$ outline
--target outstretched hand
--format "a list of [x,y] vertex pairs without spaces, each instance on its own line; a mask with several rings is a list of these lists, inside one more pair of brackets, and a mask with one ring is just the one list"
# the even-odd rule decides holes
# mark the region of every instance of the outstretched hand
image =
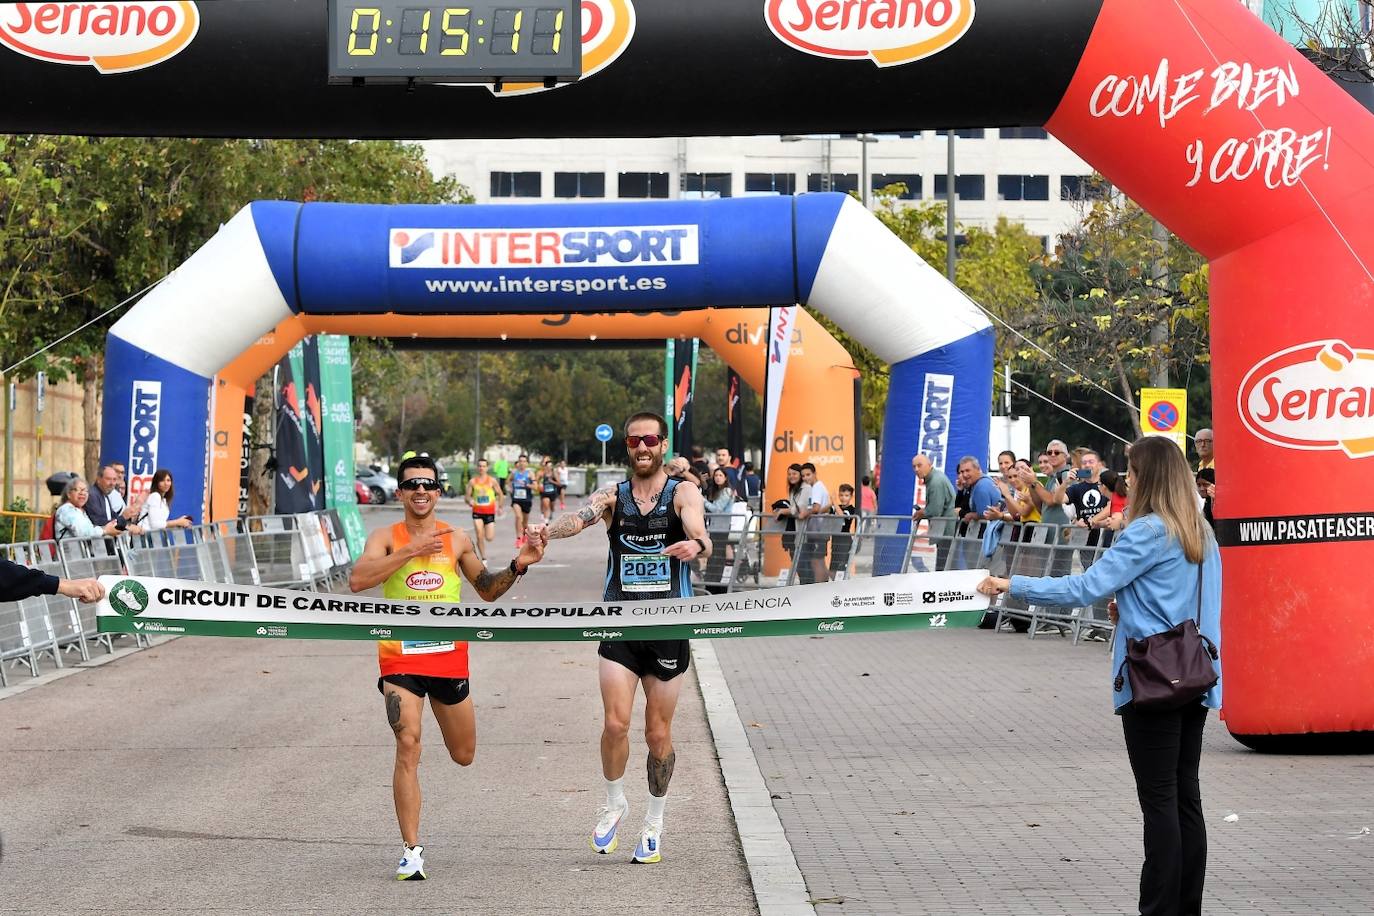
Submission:
[[996,577],[988,576],[977,585],[977,592],[991,596],[1002,594],[1009,591],[1010,583],[1008,579]]
[[526,528],[525,539],[520,551],[516,558],[517,565],[522,568],[526,568],[539,562],[543,557],[547,544],[547,535],[544,526],[531,526]]
[[58,594],[67,597],[75,598],[84,603],[93,603],[102,599],[106,591],[97,579],[63,579],[59,581]]

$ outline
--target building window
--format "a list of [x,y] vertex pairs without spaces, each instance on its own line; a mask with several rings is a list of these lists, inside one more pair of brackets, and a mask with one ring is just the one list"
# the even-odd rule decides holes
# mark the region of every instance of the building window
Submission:
[[727,198],[731,196],[732,177],[731,173],[682,173],[680,183],[682,196],[697,198]]
[[[985,136],[985,130],[980,128],[978,129],[957,129],[953,131],[954,135],[958,138],[963,139],[983,139]],[[936,132],[936,136],[949,136],[950,130],[940,130]]]
[[1067,201],[1097,200],[1106,199],[1109,195],[1109,186],[1106,181],[1099,176],[1093,175],[1062,175],[1060,179],[1060,199]]
[[601,172],[554,172],[554,196],[558,198],[605,198],[605,174]]
[[541,197],[541,173],[536,171],[526,172],[492,172],[490,176],[491,198],[531,197]]
[[999,175],[998,180],[998,199],[1006,201],[1047,201],[1049,197],[1048,175]]
[[[977,201],[985,199],[985,176],[981,174],[972,175],[955,175],[955,195],[957,200]],[[947,174],[935,174],[934,195],[937,199],[944,198],[947,194]]]
[[917,174],[887,173],[871,174],[871,191],[877,192],[891,185],[901,184],[905,186],[905,190],[898,195],[898,199],[907,200],[920,200],[922,195],[922,176]]
[[796,176],[792,173],[747,173],[745,177],[745,192],[766,194],[772,192],[781,195],[793,195],[796,190]]
[[648,198],[667,199],[669,195],[669,173],[661,172],[620,172],[618,178],[618,197],[623,198]]
[[807,179],[807,187],[810,192],[830,191],[848,193],[857,191],[859,186],[857,173],[832,173],[828,175],[821,173],[810,173]]
[[1041,140],[1048,139],[1048,133],[1044,128],[1034,127],[1015,127],[1011,128],[1001,128],[999,132],[1000,139],[1024,139]]

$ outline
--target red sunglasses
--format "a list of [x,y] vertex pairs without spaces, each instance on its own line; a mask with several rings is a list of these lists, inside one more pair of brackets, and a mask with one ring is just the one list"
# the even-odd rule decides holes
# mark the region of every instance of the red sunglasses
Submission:
[[641,436],[630,435],[625,438],[625,444],[630,448],[637,448],[641,443],[648,448],[656,448],[658,445],[666,440],[664,436],[650,434]]

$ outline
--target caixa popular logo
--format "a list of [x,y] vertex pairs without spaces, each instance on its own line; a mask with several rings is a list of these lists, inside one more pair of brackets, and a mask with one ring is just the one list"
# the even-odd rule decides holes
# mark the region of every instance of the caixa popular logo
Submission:
[[393,268],[446,269],[491,269],[522,270],[552,268],[586,268],[696,265],[699,257],[699,234],[697,225],[660,225],[652,226],[495,229],[477,228],[397,228],[390,231],[389,264]]
[[1244,376],[1238,394],[1238,409],[1244,425],[1253,435],[1268,443],[1289,449],[1342,451],[1352,458],[1374,457],[1374,350],[1359,350],[1340,340],[1314,341],[1282,350],[1262,360]]
[[160,428],[161,381],[149,380],[136,380],[132,383],[128,477],[129,497],[148,493],[153,475],[158,467]]
[[151,67],[174,56],[188,46],[197,34],[201,19],[195,2],[125,2],[91,3],[64,2],[60,3],[0,3],[0,43],[28,57],[60,64],[90,65],[102,74],[120,73]]
[[412,572],[406,579],[406,587],[412,591],[429,592],[441,588],[444,583],[444,577],[439,573],[426,570]]
[[974,18],[976,0],[765,0],[766,19],[775,36],[787,45],[812,55],[840,59],[870,58],[879,67],[900,65],[929,57],[953,45],[967,32]]

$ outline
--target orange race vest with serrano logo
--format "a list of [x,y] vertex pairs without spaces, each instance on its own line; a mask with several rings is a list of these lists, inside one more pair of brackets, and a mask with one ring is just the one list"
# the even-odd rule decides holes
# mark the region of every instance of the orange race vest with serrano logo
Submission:
[[[383,582],[383,595],[388,599],[400,601],[437,601],[458,603],[461,599],[461,580],[452,530],[442,535],[443,550],[436,554],[412,558]],[[467,642],[427,641],[380,641],[377,646],[381,675],[406,674],[453,678],[469,678]],[[403,522],[391,527],[392,550],[400,550],[412,539]]]

